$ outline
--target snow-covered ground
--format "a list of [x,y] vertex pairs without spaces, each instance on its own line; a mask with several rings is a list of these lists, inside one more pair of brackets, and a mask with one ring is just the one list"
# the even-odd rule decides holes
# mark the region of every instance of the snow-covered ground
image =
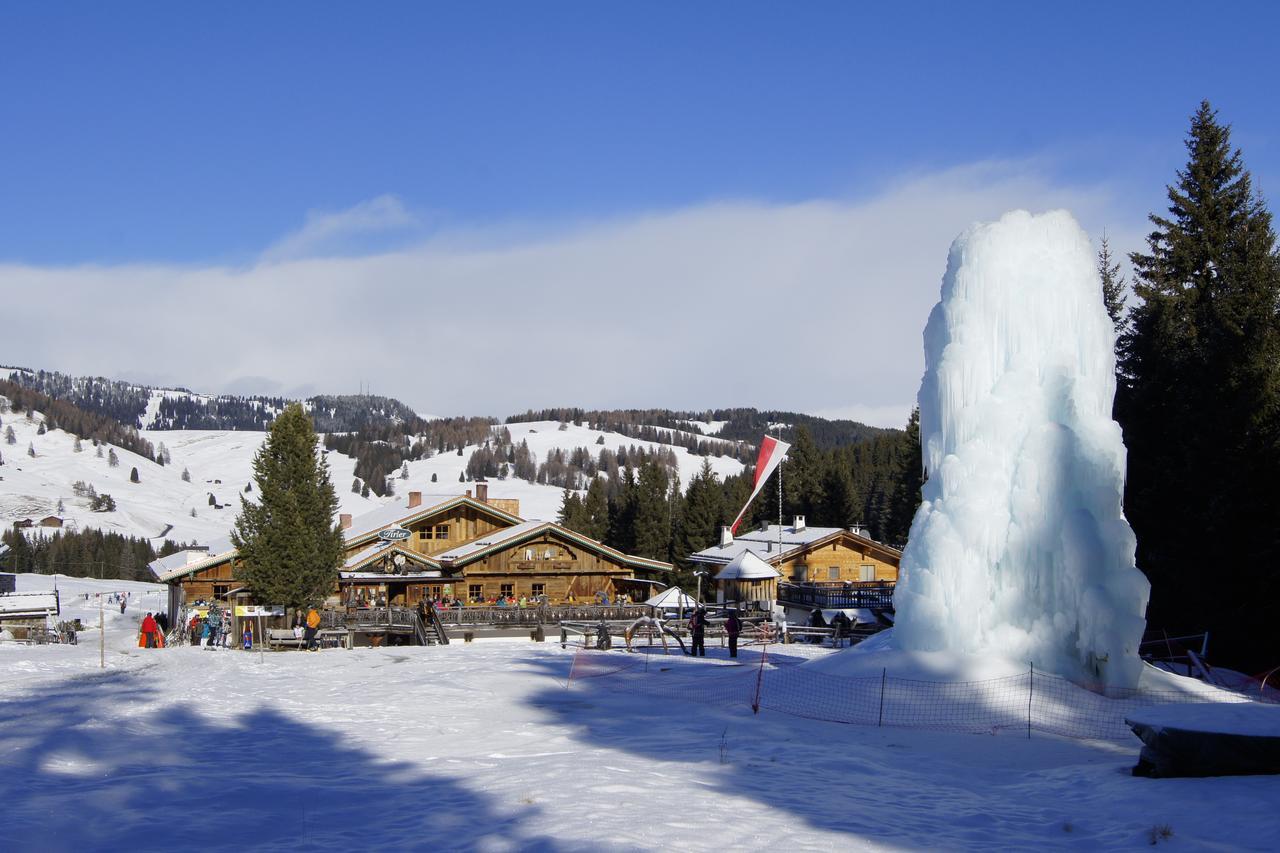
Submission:
[[[1154,780],[1131,777],[1139,742],[1108,743],[850,726],[675,699],[652,700],[606,689],[608,679],[579,678],[565,688],[575,654],[552,643],[504,640],[422,647],[260,654],[188,648],[138,650],[134,634],[141,606],[107,618],[107,668],[101,671],[94,630],[77,647],[0,645],[0,794],[5,848],[50,850],[168,848],[178,837],[205,849],[695,850],[1002,849],[1149,849],[1153,843],[1188,850],[1271,850],[1280,836],[1280,777]],[[96,623],[97,605],[75,600],[77,591],[145,586],[61,578],[68,615]],[[667,666],[711,678],[726,671],[723,652],[713,647],[707,660],[648,657],[654,678]],[[637,658],[617,651],[583,653],[607,665]],[[851,654],[806,649],[810,667]],[[48,588],[53,579],[20,575],[18,589]],[[756,649],[745,649],[740,662],[756,664]]]
[[[252,460],[266,433],[247,431],[146,431],[142,434],[158,448],[162,442],[171,454],[171,464],[163,466],[117,447],[118,467],[110,467],[106,447],[100,459],[90,441],[81,441],[82,452],[74,452],[75,437],[59,429],[37,434],[43,417],[37,413],[29,422],[24,414],[4,413],[0,433],[12,425],[16,443],[9,445],[0,440],[0,525],[7,527],[18,519],[61,515],[71,528],[94,528],[147,538],[206,543],[226,536],[239,510],[239,497],[252,479]],[[509,425],[514,442],[527,441],[541,463],[555,449],[587,448],[594,459],[601,449],[641,446],[651,450],[668,446],[570,425],[561,432],[556,421]],[[414,489],[429,494],[458,493],[474,485],[458,482],[475,447],[466,447],[462,455],[447,453],[409,463],[409,480],[394,480],[399,497]],[[554,520],[564,497],[560,488],[510,478],[490,482],[491,497],[520,499],[523,517]],[[358,516],[381,506],[394,498],[363,497],[351,491],[356,460],[336,452],[326,454],[341,511]],[[112,512],[91,512],[88,498],[74,496],[72,486],[77,480],[92,485],[97,492],[111,494],[118,508]],[[675,447],[684,486],[698,472],[704,458]],[[740,472],[744,465],[729,457],[709,457],[714,470],[723,477]],[[129,482],[134,467],[139,470],[139,483]],[[182,480],[183,469],[190,471],[190,482]],[[211,493],[221,509],[209,504]],[[31,445],[37,456],[27,455]]]

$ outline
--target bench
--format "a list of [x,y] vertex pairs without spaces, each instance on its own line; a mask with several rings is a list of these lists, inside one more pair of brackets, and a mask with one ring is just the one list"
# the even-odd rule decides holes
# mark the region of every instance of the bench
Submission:
[[294,636],[292,629],[277,629],[273,628],[267,630],[267,648],[287,647],[302,648],[306,640]]

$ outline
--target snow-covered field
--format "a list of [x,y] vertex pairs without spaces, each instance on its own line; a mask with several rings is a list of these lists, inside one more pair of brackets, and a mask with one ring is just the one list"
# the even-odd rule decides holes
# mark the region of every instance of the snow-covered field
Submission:
[[[183,844],[208,849],[690,850],[1003,849],[1149,849],[1151,844],[1189,850],[1273,850],[1280,831],[1280,777],[1154,780],[1129,776],[1140,744],[929,732],[843,725],[684,701],[643,699],[606,689],[607,679],[580,678],[565,688],[575,654],[554,644],[496,640],[446,646],[274,653],[136,648],[134,630],[154,587],[124,615],[107,611],[107,668],[100,671],[96,631],[87,631],[78,647],[0,645],[0,783],[3,847],[11,850],[166,849]],[[62,579],[66,613],[96,624],[97,606],[76,593],[146,585]],[[727,664],[718,648],[705,660],[653,656],[650,670],[673,666],[712,677]],[[18,589],[48,588],[53,579],[20,575]],[[814,666],[851,653],[808,650]],[[625,662],[625,651],[585,655]],[[741,661],[753,665],[757,652],[747,648]]]
[[[205,543],[226,537],[239,510],[239,497],[252,479],[252,460],[266,433],[247,431],[145,431],[142,435],[158,447],[163,442],[173,461],[165,467],[117,447],[118,466],[110,467],[106,449],[100,459],[90,441],[81,441],[82,452],[74,452],[75,437],[59,429],[37,434],[43,416],[28,421],[23,414],[5,413],[0,428],[14,427],[15,444],[0,443],[0,525],[7,527],[18,519],[61,515],[71,528],[96,528],[139,537]],[[601,449],[640,446],[650,450],[668,446],[570,425],[563,432],[556,421],[509,425],[514,442],[526,440],[540,463],[554,450],[586,447],[594,458]],[[409,480],[394,480],[398,496],[415,489],[427,494],[458,493],[473,486],[458,481],[475,447],[466,447],[462,456],[448,453],[409,463]],[[563,489],[510,478],[490,483],[491,497],[520,499],[523,517],[554,521],[562,503]],[[359,516],[395,498],[362,497],[351,491],[356,460],[333,451],[327,457],[341,512]],[[75,496],[72,487],[78,480],[93,486],[96,492],[111,494],[118,508],[112,512],[91,512],[88,498]],[[698,472],[704,458],[675,447],[684,486]],[[744,465],[728,457],[709,457],[714,470],[723,477],[740,472]],[[136,466],[141,482],[131,483],[129,475]],[[181,479],[184,468],[190,472],[190,482]],[[209,504],[211,494],[221,509]],[[29,445],[37,456],[27,454]]]

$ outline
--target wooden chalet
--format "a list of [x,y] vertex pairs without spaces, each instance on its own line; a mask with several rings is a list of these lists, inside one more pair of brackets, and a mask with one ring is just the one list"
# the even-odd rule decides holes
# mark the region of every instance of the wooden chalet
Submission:
[[714,574],[741,554],[748,551],[778,570],[783,581],[796,584],[817,583],[894,583],[897,579],[901,554],[898,550],[870,538],[862,527],[844,528],[807,527],[804,516],[797,516],[792,526],[780,529],[778,525],[767,525],[757,530],[735,536],[724,530],[719,544],[690,555],[691,561]]
[[[670,573],[671,564],[627,555],[554,523],[521,519],[518,501],[489,498],[486,484],[479,483],[475,494],[425,496],[414,490],[403,500],[359,517],[339,516],[345,539],[344,560],[328,603],[334,606],[416,606],[419,601],[446,597],[472,604],[486,604],[502,596],[533,601],[545,595],[547,602],[586,601],[601,595],[614,600],[621,591],[642,592],[648,575]],[[236,594],[248,599],[252,593],[235,580],[236,552],[227,541],[201,551],[187,551],[154,561],[150,566],[158,579],[170,585],[170,609]]]

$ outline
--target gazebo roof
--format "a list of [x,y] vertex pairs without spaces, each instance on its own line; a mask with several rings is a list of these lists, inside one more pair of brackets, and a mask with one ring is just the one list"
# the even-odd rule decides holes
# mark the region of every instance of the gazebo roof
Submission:
[[716,581],[727,580],[758,580],[775,579],[781,577],[780,573],[762,559],[750,551],[744,551],[727,564],[716,576]]

